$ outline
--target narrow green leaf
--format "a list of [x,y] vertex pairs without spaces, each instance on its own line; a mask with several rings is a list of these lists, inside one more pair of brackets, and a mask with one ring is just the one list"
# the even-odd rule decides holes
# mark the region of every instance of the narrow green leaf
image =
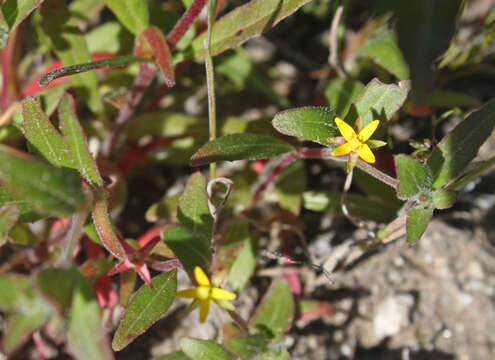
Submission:
[[44,216],[39,215],[33,208],[31,201],[21,199],[9,190],[6,186],[0,185],[0,206],[8,205],[10,204],[15,205],[19,211],[18,222],[33,222],[41,219]]
[[394,75],[400,80],[405,80],[409,78],[409,69],[400,49],[397,44],[396,34],[392,31],[382,31],[367,40],[359,52],[361,56],[370,57],[375,62]]
[[102,68],[111,68],[124,67],[134,63],[145,62],[149,62],[150,59],[138,56],[120,56],[96,61],[91,61],[63,67],[45,74],[39,79],[39,84],[44,87],[54,80],[61,77],[84,73],[90,71]]
[[25,135],[29,142],[32,149],[53,165],[57,167],[66,167],[73,168],[74,166],[68,150],[67,145],[62,137],[52,124],[44,112],[36,99],[30,97],[24,100],[22,104],[23,126]]
[[25,154],[8,147],[4,145],[0,145],[0,180],[5,183],[9,189],[14,191],[19,198],[29,200],[38,212],[61,217],[66,217],[75,212],[76,208],[83,203],[84,197],[81,186],[81,181],[79,175],[71,169],[61,168],[56,168],[50,165],[31,159]]
[[[9,31],[12,32],[30,13],[40,5],[43,0],[6,0],[1,7],[2,14],[5,21]],[[7,42],[6,37],[4,41],[0,46],[1,47],[5,46]]]
[[434,208],[432,204],[420,204],[409,211],[407,217],[406,229],[407,231],[407,241],[412,244],[416,242],[424,233],[428,224],[429,219],[432,217]]
[[149,20],[148,1],[138,0],[104,0],[106,4],[116,16],[121,23],[131,32],[136,35],[140,33],[149,26]]
[[160,69],[164,77],[165,83],[168,87],[173,87],[175,83],[174,67],[173,65],[171,53],[165,37],[161,31],[161,30],[153,26],[145,29],[139,36],[137,40],[137,55],[147,56],[147,52],[151,52],[150,56],[151,56]]
[[413,198],[422,193],[427,193],[431,192],[432,180],[432,176],[431,169],[427,166],[422,164],[417,160],[412,157],[405,155],[397,155],[394,159],[399,181],[398,193],[398,197],[404,200]]
[[426,95],[432,87],[435,80],[435,71],[434,64],[438,58],[448,47],[455,30],[457,16],[461,11],[463,0],[419,0],[412,3],[393,0],[389,0],[390,6],[399,16],[398,27],[399,44],[410,67],[412,84],[414,90],[413,97],[419,102],[424,101]]
[[[90,62],[91,58],[85,39],[78,27],[74,19],[72,19],[65,0],[45,0],[40,8],[42,17],[42,26],[44,31],[48,36],[57,55],[65,66]],[[103,110],[103,105],[98,90],[98,81],[95,72],[88,72],[71,77],[71,81],[79,95],[86,100],[89,106],[94,112],[98,113]]]
[[357,80],[339,78],[335,78],[330,81],[326,87],[325,92],[326,97],[328,102],[331,107],[335,109],[335,115],[343,119],[344,119],[351,105],[354,101],[356,97],[360,94],[364,86],[361,82]]
[[76,270],[77,277],[74,286],[68,318],[67,331],[67,345],[70,353],[77,359],[108,360],[114,359],[106,333],[102,325],[102,317],[101,310],[90,283],[85,277]]
[[68,147],[71,152],[71,156],[74,162],[76,167],[87,181],[94,186],[103,187],[103,181],[100,175],[95,161],[89,152],[86,137],[77,117],[74,101],[70,95],[67,94],[62,97],[58,110],[60,123],[59,125]]
[[293,319],[295,306],[289,284],[284,280],[280,280],[274,282],[269,289],[258,307],[255,314],[252,318],[250,322],[251,327],[262,334],[266,334],[271,337],[281,335],[289,329]]
[[[258,36],[269,29],[307,3],[312,0],[253,0],[248,3],[235,9],[217,21],[213,27],[212,36],[212,41],[210,45],[212,55],[216,55],[230,48],[235,48],[251,38]],[[204,48],[204,41],[206,34],[204,33],[194,40],[191,45],[175,58],[173,62],[178,62],[188,59],[202,59],[205,53]]]
[[125,313],[113,338],[112,346],[115,351],[121,350],[162,317],[168,310],[174,299],[177,286],[177,270],[172,271],[160,274],[152,279],[153,289],[144,283],[130,301]]
[[363,126],[367,125],[376,119],[384,121],[390,120],[395,113],[402,107],[408,95],[410,88],[410,81],[402,81],[397,84],[384,84],[375,78],[368,83],[352,106],[345,119],[351,124],[354,124],[358,117],[361,116],[363,121]]
[[204,178],[198,171],[190,177],[185,189],[179,200],[178,217],[178,226],[165,228],[162,234],[166,243],[176,255],[184,266],[187,271],[192,271],[195,266],[200,266],[203,270],[208,271],[211,263],[211,252],[210,245],[212,234],[213,220],[208,207],[208,197],[206,191],[206,183]]
[[15,204],[8,204],[0,207],[0,248],[7,240],[8,234],[11,228],[14,226],[18,219],[19,215],[19,210]]
[[334,147],[333,143],[328,140],[341,135],[334,121],[336,114],[332,108],[328,107],[302,107],[279,112],[272,121],[272,124],[276,130],[283,134],[300,138],[316,142],[324,145]]
[[428,164],[433,171],[434,176],[433,189],[439,188],[462,173],[462,172],[476,155],[480,147],[490,135],[495,125],[495,99],[492,99],[479,109],[473,112],[459,124],[455,128],[451,133],[444,137],[434,150],[428,160]]
[[262,135],[243,133],[241,134],[232,134],[221,137],[207,143],[200,148],[191,158],[190,162],[191,166],[195,166],[204,165],[212,162],[225,161],[232,161],[245,159],[250,160],[269,158],[283,154],[294,150],[293,146],[283,141]]
[[191,338],[185,337],[180,340],[180,345],[183,352],[192,360],[233,360],[236,358],[226,350],[219,344],[215,342],[211,341],[202,340]]
[[[394,204],[387,203],[380,199],[367,198],[361,195],[349,193],[346,198],[346,204],[350,213],[355,216],[380,222],[387,222],[392,220],[396,214],[397,208]],[[341,199],[341,193],[339,192],[313,191],[303,192],[303,207],[310,210],[319,212],[323,211],[333,214],[342,214]]]
[[243,242],[243,246],[241,250],[237,255],[230,269],[228,276],[228,285],[236,292],[242,291],[248,282],[255,270],[257,263],[258,239],[254,235],[249,233],[249,227],[246,222],[242,222],[239,226],[236,227],[236,234],[239,240]]

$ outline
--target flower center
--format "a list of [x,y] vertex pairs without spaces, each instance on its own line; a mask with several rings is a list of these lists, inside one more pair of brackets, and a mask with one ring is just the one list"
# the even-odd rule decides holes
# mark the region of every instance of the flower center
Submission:
[[207,300],[210,296],[210,287],[202,286],[201,286],[197,288],[197,298],[202,301]]
[[362,144],[362,143],[356,136],[349,141],[348,142],[352,152],[358,151],[357,150]]

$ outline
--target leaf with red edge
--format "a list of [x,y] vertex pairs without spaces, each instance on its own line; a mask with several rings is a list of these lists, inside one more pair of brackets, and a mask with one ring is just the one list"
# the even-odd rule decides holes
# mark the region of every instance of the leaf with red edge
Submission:
[[[30,13],[40,5],[43,0],[25,0],[21,1],[17,0],[6,0],[1,7],[1,11],[5,22],[4,26],[7,25],[9,29],[2,29],[3,31],[7,32],[12,32]],[[7,42],[8,35],[6,36],[0,36],[0,47],[4,47]]]
[[118,239],[113,230],[108,211],[108,204],[106,199],[102,194],[96,199],[92,213],[93,220],[99,237],[102,242],[104,246],[110,253],[118,258],[122,259],[126,257],[125,251]]
[[167,86],[172,87],[175,85],[174,68],[171,53],[165,37],[160,29],[152,26],[143,31],[138,37],[135,52],[138,56],[148,57],[152,57],[162,72]]
[[311,321],[326,318],[332,317],[336,312],[335,307],[331,304],[327,302],[323,301],[311,300],[300,300],[297,305],[299,316],[298,318],[307,321]]
[[120,351],[162,317],[167,311],[174,300],[177,287],[177,271],[174,270],[169,272],[163,273],[153,278],[153,289],[146,285],[141,286],[134,296],[130,301],[125,313],[114,336],[112,343],[113,350]]

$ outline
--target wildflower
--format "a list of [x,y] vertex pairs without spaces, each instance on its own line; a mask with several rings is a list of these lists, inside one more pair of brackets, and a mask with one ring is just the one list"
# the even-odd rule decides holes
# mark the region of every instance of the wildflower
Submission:
[[350,153],[348,167],[348,171],[350,171],[357,160],[357,155],[365,161],[369,163],[375,163],[375,157],[369,146],[375,148],[385,145],[385,142],[373,140],[369,140],[379,125],[380,120],[375,120],[366,125],[357,135],[353,128],[341,119],[336,116],[335,122],[341,134],[347,142],[339,146],[332,151],[332,156],[338,156],[345,155]]
[[208,314],[211,301],[214,301],[221,306],[228,309],[232,309],[232,305],[224,300],[232,300],[236,298],[236,294],[230,292],[221,288],[213,287],[207,276],[200,267],[196,266],[194,269],[195,278],[199,286],[180,291],[176,293],[176,296],[187,298],[194,298],[194,300],[190,307],[190,310],[200,305],[200,321],[204,322]]

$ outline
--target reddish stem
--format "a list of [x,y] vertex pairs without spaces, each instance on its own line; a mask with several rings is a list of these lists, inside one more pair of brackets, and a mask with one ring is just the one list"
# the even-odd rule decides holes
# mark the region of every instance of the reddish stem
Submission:
[[267,177],[257,188],[254,193],[253,200],[253,205],[257,203],[261,197],[264,192],[271,183],[275,182],[283,170],[286,168],[294,161],[299,157],[297,153],[292,152],[284,155],[278,164],[270,173]]
[[167,41],[169,45],[171,52],[180,40],[192,25],[203,9],[207,2],[207,0],[195,0],[187,10],[176,24],[167,37]]

